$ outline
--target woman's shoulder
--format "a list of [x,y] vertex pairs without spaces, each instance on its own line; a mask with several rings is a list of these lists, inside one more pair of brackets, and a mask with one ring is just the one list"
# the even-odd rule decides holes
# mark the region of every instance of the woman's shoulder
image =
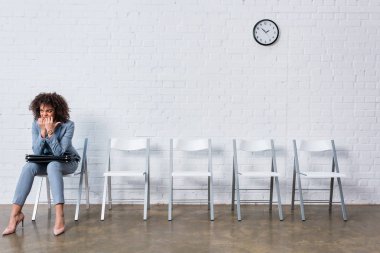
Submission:
[[69,127],[74,127],[74,125],[75,125],[73,121],[69,120],[68,120],[65,122],[61,123],[62,126]]
[[38,124],[37,120],[34,119],[32,123],[32,127],[39,127]]
[[64,124],[74,124],[74,122],[70,120],[66,120],[66,121],[62,123]]

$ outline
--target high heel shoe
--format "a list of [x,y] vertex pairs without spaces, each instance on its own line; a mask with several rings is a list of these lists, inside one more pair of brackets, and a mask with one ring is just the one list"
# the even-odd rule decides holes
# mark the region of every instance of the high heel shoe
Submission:
[[54,228],[53,230],[53,234],[56,236],[58,236],[64,233],[65,232],[65,228],[63,225],[63,227],[58,229]]
[[2,235],[4,236],[12,234],[16,232],[16,229],[19,223],[21,222],[22,228],[24,227],[24,215],[25,214],[21,213],[17,215],[19,216],[18,217],[16,222],[15,227],[12,228],[8,227],[3,231]]

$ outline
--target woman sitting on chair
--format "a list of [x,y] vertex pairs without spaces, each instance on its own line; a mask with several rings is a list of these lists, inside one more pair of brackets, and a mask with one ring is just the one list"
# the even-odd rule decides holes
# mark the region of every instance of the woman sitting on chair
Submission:
[[69,108],[67,103],[63,97],[55,93],[41,93],[34,98],[29,107],[33,113],[34,119],[32,126],[32,145],[33,153],[37,155],[52,155],[59,156],[65,154],[69,154],[75,157],[73,161],[61,163],[62,162],[54,161],[47,163],[40,163],[28,162],[23,168],[15,191],[9,223],[7,227],[3,232],[3,236],[15,233],[16,229],[20,222],[23,226],[24,215],[21,211],[27,197],[31,189],[35,175],[47,175],[50,182],[51,189],[55,206],[55,225],[52,233],[57,236],[65,232],[64,211],[63,175],[73,173],[77,169],[80,156],[72,145],[72,140],[74,132],[74,123],[69,120]]

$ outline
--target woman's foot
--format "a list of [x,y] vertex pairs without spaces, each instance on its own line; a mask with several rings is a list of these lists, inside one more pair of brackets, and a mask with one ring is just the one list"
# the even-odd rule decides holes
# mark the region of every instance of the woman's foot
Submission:
[[65,231],[65,227],[64,226],[60,228],[55,228],[54,226],[53,233],[56,237],[57,236],[58,236],[64,233]]
[[2,235],[4,236],[9,235],[15,233],[17,227],[20,222],[21,222],[23,228],[24,226],[24,214],[21,212],[13,216],[11,216],[8,226],[3,232]]
[[[64,215],[62,211],[61,213],[61,210],[58,210],[58,212],[57,213],[56,211],[55,225],[53,229],[53,234],[56,236],[60,235],[60,234],[64,233],[65,229]],[[62,206],[63,208],[63,205]],[[57,208],[56,210],[57,211]]]

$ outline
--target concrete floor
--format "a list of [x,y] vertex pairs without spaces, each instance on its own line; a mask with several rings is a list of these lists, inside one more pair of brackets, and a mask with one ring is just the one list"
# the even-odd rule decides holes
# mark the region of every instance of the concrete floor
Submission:
[[[215,207],[215,222],[208,221],[207,206],[174,206],[173,222],[167,222],[167,205],[155,205],[151,208],[149,221],[142,221],[142,206],[136,205],[115,205],[111,212],[107,212],[105,221],[100,221],[100,205],[92,205],[88,211],[82,205],[79,223],[73,221],[74,211],[74,206],[66,204],[66,232],[57,238],[52,235],[52,230],[54,222],[54,213],[49,216],[46,205],[40,207],[36,222],[31,221],[32,206],[28,205],[23,209],[26,217],[24,229],[18,228],[15,234],[0,238],[0,252],[39,252],[152,252],[156,253],[163,252],[197,253],[206,252],[275,252],[286,253],[339,252],[352,253],[380,252],[380,206],[348,206],[350,221],[344,222],[341,218],[339,206],[334,207],[332,214],[328,214],[328,206],[306,206],[307,221],[300,222],[298,208],[293,216],[287,206],[285,206],[286,219],[282,222],[278,220],[276,207],[272,215],[268,213],[267,206],[242,206],[243,221],[238,222],[233,215],[229,206],[219,205]],[[10,205],[0,205],[0,220],[1,232],[6,226],[10,209]]]

